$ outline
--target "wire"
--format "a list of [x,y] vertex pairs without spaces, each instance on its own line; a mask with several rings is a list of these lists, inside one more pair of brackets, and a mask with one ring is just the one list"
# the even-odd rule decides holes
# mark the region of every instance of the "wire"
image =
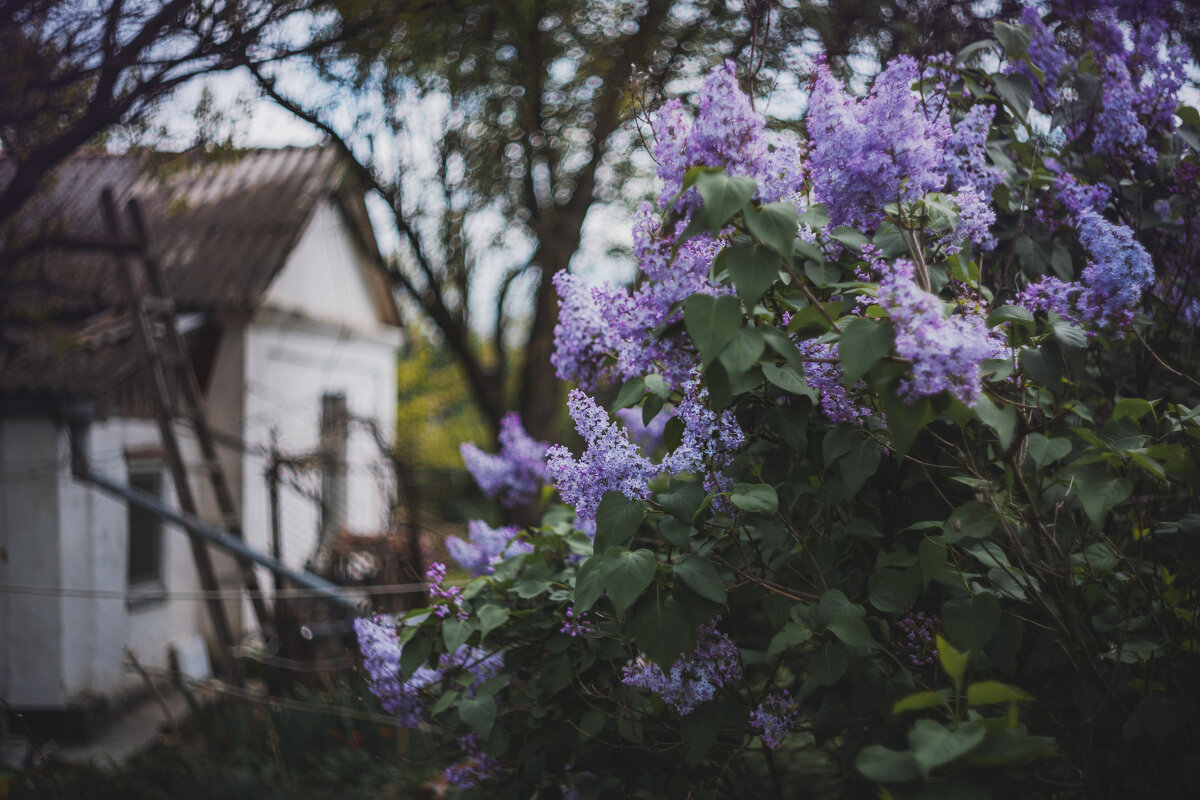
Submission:
[[[152,595],[154,600],[207,600],[211,599],[238,600],[246,597],[268,599],[324,599],[329,597],[329,593],[306,589],[291,588],[274,591],[237,589],[223,590],[194,590],[167,592]],[[123,600],[136,601],[146,599],[146,593],[120,590],[88,589],[20,584],[0,584],[0,594]],[[360,595],[372,596],[379,595],[427,593],[429,585],[422,582],[354,587],[342,587],[339,593],[351,598]],[[443,585],[465,585],[470,582],[464,579],[443,581]]]
[[238,698],[268,706],[273,709],[284,708],[292,710],[358,719],[398,728],[402,726],[396,717],[342,706],[277,697],[232,686],[216,679],[199,680],[176,675],[167,670],[146,668],[146,673],[180,682],[194,689],[200,689]]

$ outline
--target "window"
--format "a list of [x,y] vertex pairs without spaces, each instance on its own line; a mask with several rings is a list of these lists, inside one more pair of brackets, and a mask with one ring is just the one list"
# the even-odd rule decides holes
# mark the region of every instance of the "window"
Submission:
[[[130,588],[155,594],[161,594],[163,589],[163,551],[162,538],[163,530],[162,519],[153,513],[130,504],[128,508],[128,532],[127,583]],[[161,498],[163,494],[163,475],[161,466],[130,467],[129,482],[132,488]]]

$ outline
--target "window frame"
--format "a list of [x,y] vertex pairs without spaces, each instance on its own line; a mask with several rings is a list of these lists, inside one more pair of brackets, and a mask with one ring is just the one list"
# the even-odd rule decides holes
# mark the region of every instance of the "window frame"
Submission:
[[[164,530],[166,521],[148,511],[126,503],[125,573],[126,597],[126,608],[132,610],[165,603],[167,592],[165,580],[166,554]],[[127,465],[127,483],[132,488],[147,492],[163,500],[167,484],[165,467],[160,460],[130,459]],[[152,541],[148,558],[138,559],[154,565],[152,569],[148,569],[138,574],[134,573],[134,551],[138,543],[135,539],[139,533],[134,527],[140,523],[149,527],[141,531],[142,545]]]

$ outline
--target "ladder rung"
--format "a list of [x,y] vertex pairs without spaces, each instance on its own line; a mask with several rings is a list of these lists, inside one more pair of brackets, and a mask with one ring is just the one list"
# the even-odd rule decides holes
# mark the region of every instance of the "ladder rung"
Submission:
[[140,298],[140,302],[147,313],[168,314],[175,314],[175,304],[172,298],[152,295],[147,295]]

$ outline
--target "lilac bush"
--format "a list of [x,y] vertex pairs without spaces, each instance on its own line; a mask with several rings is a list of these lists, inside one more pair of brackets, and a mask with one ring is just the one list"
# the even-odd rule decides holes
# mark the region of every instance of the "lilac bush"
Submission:
[[[480,576],[464,587],[446,585],[444,567],[431,571],[433,609],[412,612],[403,634],[427,656],[409,679],[400,680],[397,632],[363,625],[359,641],[384,707],[425,724],[466,796],[621,796],[785,796],[819,773],[827,797],[1040,797],[1167,796],[1200,788],[1191,771],[1199,720],[1194,621],[1200,423],[1195,326],[1200,316],[1200,112],[1180,103],[1182,53],[1175,4],[1061,1],[1032,7],[959,55],[892,59],[860,97],[822,63],[795,83],[811,87],[803,142],[773,136],[727,62],[709,73],[693,103],[669,100],[650,115],[651,147],[661,188],[633,217],[637,279],[627,288],[561,276],[555,366],[574,387],[566,405],[583,447],[549,446],[542,475],[559,498],[526,533],[473,524],[468,539],[448,543],[459,564]],[[479,471],[496,486],[507,467]]]

